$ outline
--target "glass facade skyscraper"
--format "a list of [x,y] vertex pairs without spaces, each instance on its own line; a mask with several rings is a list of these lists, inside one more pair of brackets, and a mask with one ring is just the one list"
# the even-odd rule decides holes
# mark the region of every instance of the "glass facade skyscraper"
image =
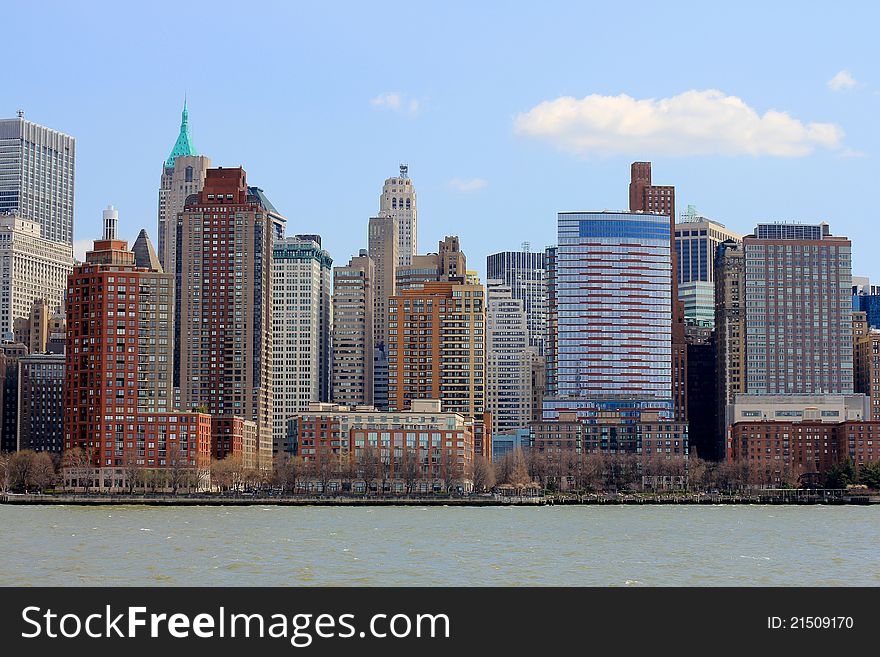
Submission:
[[547,326],[547,286],[545,278],[545,254],[541,252],[520,251],[516,252],[508,251],[487,255],[487,279],[502,280],[510,288],[513,298],[522,301],[526,315],[529,342],[529,346],[534,348],[539,355],[544,355]]
[[625,398],[661,402],[660,407],[671,409],[672,391],[672,284],[671,227],[668,215],[640,212],[567,212],[558,214],[558,249],[556,269],[557,342],[555,346],[555,393],[559,398],[592,399]]
[[17,118],[0,120],[0,215],[6,212],[40,224],[42,239],[73,245],[75,145],[75,138],[26,120],[21,112]]

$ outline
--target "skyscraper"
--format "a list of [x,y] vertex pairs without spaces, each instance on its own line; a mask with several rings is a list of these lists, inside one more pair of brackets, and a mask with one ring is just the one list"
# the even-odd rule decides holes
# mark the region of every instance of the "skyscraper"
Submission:
[[532,418],[532,397],[531,393],[532,373],[531,363],[533,352],[529,349],[527,321],[522,301],[513,297],[511,289],[503,280],[489,278],[486,285],[487,340],[486,348],[487,358],[487,383],[486,406],[493,418],[493,431],[500,432],[526,427]]
[[373,339],[374,355],[373,378],[373,397],[376,408],[385,409],[388,404],[387,375],[388,368],[387,351],[387,319],[389,299],[396,293],[396,269],[398,261],[398,234],[399,226],[397,217],[381,215],[370,219],[368,226],[368,254],[374,263],[375,281],[373,299],[374,303],[373,316]]
[[668,215],[642,212],[563,212],[558,215],[558,253],[555,265],[555,300],[558,325],[553,366],[555,401],[545,401],[545,410],[565,408],[580,409],[579,400],[639,400],[671,417],[673,409],[672,368],[672,294],[673,290],[671,224]]
[[426,282],[437,281],[445,281],[455,277],[465,278],[467,274],[467,263],[465,254],[460,250],[460,242],[458,236],[447,236],[438,243],[438,252],[424,255],[414,255],[408,265],[400,265],[396,268],[395,277],[395,289],[397,293],[404,289],[411,289],[422,287]]
[[[240,416],[256,423],[259,467],[270,468],[272,448],[272,357],[271,294],[272,220],[257,197],[249,194],[244,169],[238,167],[209,169],[201,193],[190,199],[177,221],[178,260],[175,277],[183,283],[177,291],[175,313],[180,322],[175,329],[176,376],[183,408],[203,407],[216,416]],[[215,457],[224,458],[226,450],[211,449]]]
[[851,242],[846,238],[831,235],[827,224],[768,224],[758,224],[754,233],[744,237],[746,317],[746,376],[748,393],[760,395],[787,394],[847,394],[853,392],[853,346],[851,310]]
[[19,371],[17,445],[18,450],[27,449],[60,453],[63,449],[63,390],[65,355],[36,353],[21,357],[19,361]]
[[329,402],[331,306],[330,276],[332,261],[328,253],[321,246],[320,235],[298,235],[275,241],[272,248],[272,331],[273,353],[272,365],[273,425],[273,449],[276,454],[283,450],[287,428],[287,419],[296,413],[306,410],[310,402]]
[[715,295],[716,395],[718,406],[716,410],[716,443],[723,446],[727,433],[726,414],[728,405],[734,403],[736,395],[746,393],[746,289],[744,248],[741,242],[727,240],[720,245],[716,254],[715,275]]
[[16,320],[30,317],[34,300],[45,299],[52,310],[58,309],[62,304],[68,275],[73,269],[74,262],[72,245],[42,237],[39,223],[14,215],[0,215],[0,288],[0,329],[3,339],[9,340],[13,339]]
[[373,303],[375,271],[373,260],[362,250],[361,255],[351,258],[347,266],[334,267],[332,307],[333,315],[332,338],[332,371],[331,397],[333,402],[352,406],[373,404]]
[[173,406],[171,380],[172,276],[162,271],[145,231],[141,231],[131,251],[126,241],[115,238],[115,228],[105,213],[104,235],[86,255],[86,262],[75,267],[68,279],[67,313],[68,341],[66,350],[64,400],[64,449],[81,448],[91,458],[99,488],[124,487],[127,467],[133,463],[140,467],[161,468],[175,460],[189,469],[206,469],[210,445],[210,418],[205,414],[175,412]]
[[24,119],[24,113],[20,111],[17,118],[0,120],[0,214],[17,214],[20,218],[38,223],[42,239],[73,245],[75,157],[75,138]]
[[411,263],[411,258],[417,253],[417,220],[416,193],[408,174],[408,168],[407,164],[401,164],[399,176],[386,179],[380,198],[380,209],[379,216],[394,217],[397,221],[397,259],[396,264],[407,265]]
[[491,417],[486,411],[486,313],[484,291],[482,285],[470,285],[455,281],[427,282],[423,288],[404,290],[389,300],[388,396],[390,410],[401,411],[408,409],[413,399],[441,399],[444,411],[459,413],[475,421],[475,449],[490,458]]
[[726,240],[741,241],[742,236],[726,228],[723,224],[698,215],[694,211],[693,206],[689,206],[687,214],[683,214],[679,223],[675,223],[675,242],[677,267],[678,297],[684,305],[684,315],[686,319],[714,324],[714,305],[715,255],[719,245]]
[[176,239],[177,233],[175,229],[177,215],[183,211],[187,197],[192,194],[198,194],[204,185],[206,172],[211,166],[211,160],[197,153],[192,137],[188,119],[188,110],[185,100],[182,112],[180,130],[178,137],[168,158],[163,164],[160,182],[158,214],[158,255],[164,270],[173,273],[176,269],[176,261],[178,254]]
[[516,252],[501,252],[487,256],[487,279],[501,279],[510,287],[513,297],[522,300],[527,319],[529,345],[533,347],[539,355],[544,355],[547,329],[547,293],[545,265],[545,254],[541,252],[533,252],[525,250]]
[[[634,162],[631,166],[631,181],[629,187],[629,211],[663,214],[670,218],[670,243],[673,272],[678,270],[674,236],[675,212],[675,186],[653,185],[650,162]],[[675,418],[680,421],[687,421],[687,351],[684,328],[684,303],[679,299],[678,284],[678,276],[673,276],[671,301],[672,305],[672,392],[674,403]]]

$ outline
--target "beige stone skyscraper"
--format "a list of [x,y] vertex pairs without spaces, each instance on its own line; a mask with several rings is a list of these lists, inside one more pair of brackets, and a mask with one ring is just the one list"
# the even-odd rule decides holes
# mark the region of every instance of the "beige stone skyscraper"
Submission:
[[373,291],[375,271],[373,260],[363,250],[360,255],[351,259],[348,265],[334,268],[332,353],[332,402],[352,406],[373,404]]
[[176,268],[177,250],[176,232],[173,228],[177,214],[183,211],[187,196],[199,193],[204,185],[206,172],[211,166],[211,160],[207,157],[198,155],[193,143],[188,120],[188,111],[185,102],[181,122],[180,133],[171,153],[163,166],[160,184],[158,214],[158,256],[165,272],[174,272]]
[[417,253],[417,220],[416,193],[411,181],[408,176],[408,168],[407,164],[401,164],[399,176],[386,179],[380,199],[380,216],[394,217],[398,224],[397,242],[398,264],[403,265],[410,265],[413,256]]
[[373,326],[374,340],[375,345],[383,344],[388,340],[386,331],[388,299],[396,294],[395,273],[399,255],[397,238],[399,225],[396,217],[391,216],[370,217],[368,231],[368,255],[374,261],[375,273]]

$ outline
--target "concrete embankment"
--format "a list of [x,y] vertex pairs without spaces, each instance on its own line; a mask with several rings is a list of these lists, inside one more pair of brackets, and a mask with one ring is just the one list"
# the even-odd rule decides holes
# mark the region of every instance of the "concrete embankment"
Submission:
[[507,496],[431,497],[284,497],[276,496],[266,497],[223,495],[181,495],[177,496],[147,495],[103,495],[97,494],[51,495],[11,494],[0,498],[0,503],[24,505],[74,505],[91,506],[114,505],[171,506],[325,506],[352,507],[389,506],[412,507],[438,506],[453,507],[591,505],[662,505],[669,504],[704,505],[761,504],[784,505],[859,505],[880,504],[880,495],[814,495],[792,494],[766,495],[684,495],[680,496],[662,495],[601,495],[526,497]]

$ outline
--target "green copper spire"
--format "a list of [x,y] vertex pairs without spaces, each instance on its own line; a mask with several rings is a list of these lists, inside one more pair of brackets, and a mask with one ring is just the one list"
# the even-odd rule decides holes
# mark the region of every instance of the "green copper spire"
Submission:
[[170,168],[174,166],[175,158],[179,156],[194,156],[198,155],[193,143],[188,121],[188,111],[185,97],[179,135],[171,153],[166,161],[166,167]]

